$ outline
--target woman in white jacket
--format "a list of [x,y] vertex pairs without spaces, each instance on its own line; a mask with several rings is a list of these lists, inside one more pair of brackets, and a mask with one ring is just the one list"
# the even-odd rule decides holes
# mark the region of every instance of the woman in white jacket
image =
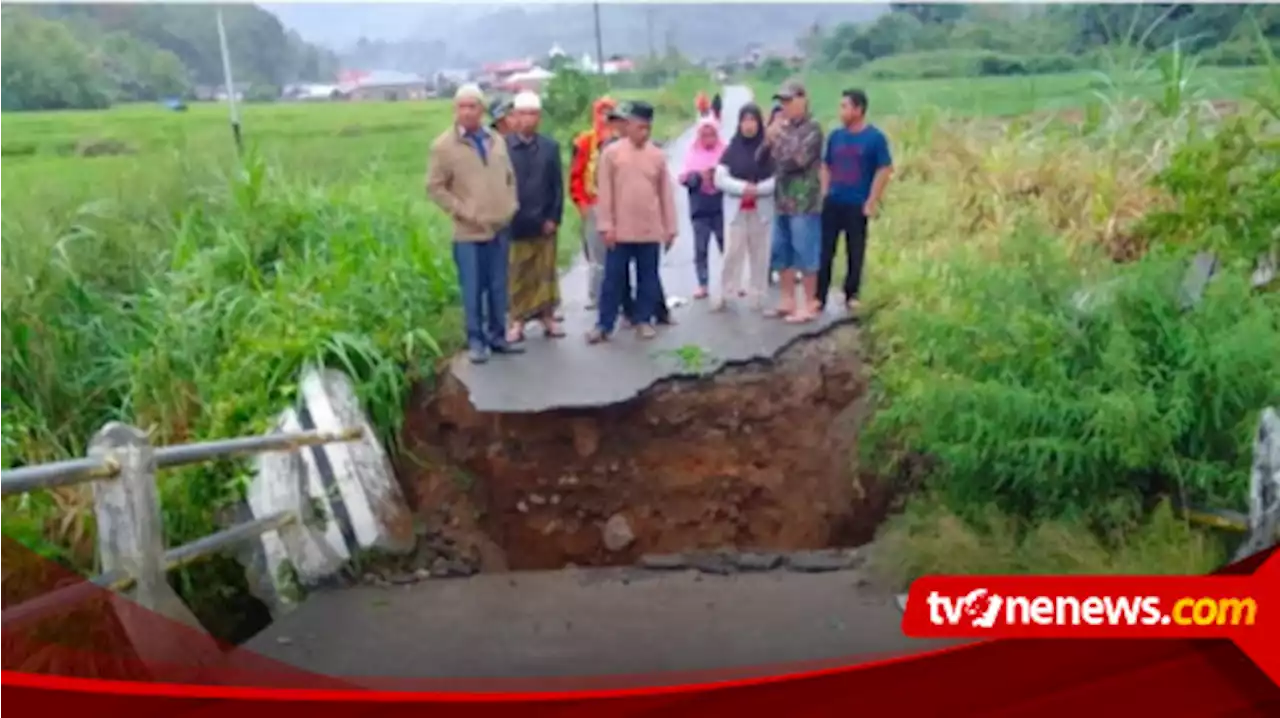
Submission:
[[[714,174],[714,184],[724,195],[724,216],[727,238],[720,285],[722,294],[713,302],[713,309],[724,309],[729,298],[750,296],[752,309],[761,309],[768,290],[770,236],[774,215],[774,164],[764,143],[764,124],[761,110],[756,104],[746,104],[740,111],[736,133],[723,154]],[[748,280],[745,290],[742,281],[744,263],[748,270]]]

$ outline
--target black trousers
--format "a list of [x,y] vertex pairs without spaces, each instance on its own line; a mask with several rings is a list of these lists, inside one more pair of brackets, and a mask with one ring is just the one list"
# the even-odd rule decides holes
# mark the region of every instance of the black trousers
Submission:
[[846,274],[843,286],[846,299],[856,299],[859,293],[866,247],[868,220],[861,205],[845,205],[826,200],[822,213],[822,242],[821,261],[817,286],[817,299],[824,308],[831,285],[833,264],[840,235],[844,234],[846,243]]

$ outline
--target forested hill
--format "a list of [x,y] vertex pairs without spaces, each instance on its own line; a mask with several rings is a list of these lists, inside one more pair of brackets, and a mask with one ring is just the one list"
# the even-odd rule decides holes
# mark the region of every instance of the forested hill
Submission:
[[1247,65],[1265,61],[1265,46],[1280,51],[1280,5],[1210,4],[1091,4],[1009,5],[890,3],[890,11],[868,24],[845,23],[823,28],[805,41],[812,66],[838,71],[857,71],[870,62],[869,74],[879,78],[954,77],[969,74],[1013,74],[1062,71],[1087,67],[1096,57],[1127,48],[1136,52],[1165,52],[1176,46],[1181,52],[1198,55],[1201,61],[1221,65]]
[[[105,107],[113,102],[151,100],[188,94],[194,86],[221,84],[222,69],[214,8],[208,5],[167,4],[89,5],[50,4],[3,7],[3,32],[3,110]],[[222,7],[236,82],[254,87],[252,91],[272,96],[285,83],[303,80],[331,80],[336,70],[336,58],[328,51],[309,44],[283,26],[275,16],[254,5],[227,5]]]

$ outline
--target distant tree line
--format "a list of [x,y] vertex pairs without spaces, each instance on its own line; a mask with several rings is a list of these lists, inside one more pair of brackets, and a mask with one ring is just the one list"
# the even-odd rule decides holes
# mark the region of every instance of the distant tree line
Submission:
[[[890,11],[869,24],[843,23],[831,28],[814,27],[800,42],[815,68],[850,72],[881,59],[870,69],[884,75],[955,76],[970,74],[1026,74],[1067,71],[1089,64],[1098,54],[1122,48],[1137,51],[1168,49],[1176,43],[1182,51],[1199,54],[1204,61],[1227,66],[1260,63],[1265,59],[1257,37],[1258,28],[1273,49],[1280,49],[1280,5],[1209,4],[1073,5],[940,5],[890,2]],[[883,59],[897,56],[892,63]]]
[[[191,97],[198,85],[219,85],[224,81],[214,10],[208,5],[141,4],[133,5],[50,5],[6,6],[0,13],[3,48],[3,110],[89,109],[106,107],[117,102],[150,101],[173,97]],[[331,81],[338,69],[334,54],[303,41],[297,34],[286,30],[273,15],[253,5],[227,5],[223,10],[235,81],[250,86],[252,95],[276,96],[281,85],[297,81]]]

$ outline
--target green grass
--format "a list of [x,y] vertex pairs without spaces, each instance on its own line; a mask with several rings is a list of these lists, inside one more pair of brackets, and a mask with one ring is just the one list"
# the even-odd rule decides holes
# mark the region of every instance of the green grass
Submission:
[[[836,120],[841,90],[856,87],[868,92],[873,117],[893,116],[907,118],[917,113],[942,111],[955,116],[1008,116],[1085,107],[1104,98],[1119,97],[1153,99],[1165,90],[1166,85],[1156,71],[1127,71],[1106,75],[1090,72],[1043,75],[912,80],[878,80],[859,73],[811,73],[805,77],[810,96],[814,99],[814,111],[825,124]],[[1237,99],[1266,80],[1268,69],[1261,67],[1241,68],[1199,68],[1189,90],[1216,99]],[[776,84],[753,78],[751,85],[757,98],[765,103],[776,88]]]
[[[894,142],[897,176],[871,233],[863,299],[870,308],[868,357],[875,366],[876,409],[860,437],[861,463],[884,479],[918,487],[920,464],[931,467],[922,482],[929,491],[883,529],[881,548],[893,579],[905,582],[925,572],[1131,571],[1145,573],[1204,570],[1225,555],[1218,541],[1168,514],[1149,513],[1156,499],[1240,510],[1246,507],[1252,437],[1261,408],[1280,402],[1274,357],[1280,356],[1280,294],[1252,290],[1247,282],[1257,253],[1276,246],[1275,226],[1280,226],[1280,137],[1274,133],[1280,77],[1254,72],[1261,96],[1242,104],[1240,113],[1224,120],[1194,94],[1151,87],[1149,102],[1108,104],[1074,124],[1046,120],[1003,123],[963,117],[988,96],[973,83],[974,102],[949,112],[933,110],[888,117],[882,125]],[[1194,311],[1184,311],[1178,291],[1191,251],[1216,250],[1226,264]],[[1072,304],[1077,291],[1101,287],[1103,300],[1082,311]]]
[[[447,220],[425,197],[423,184],[428,144],[452,122],[450,102],[246,105],[242,118],[248,153],[243,165],[236,158],[224,106],[197,103],[184,114],[146,105],[95,112],[3,114],[3,170],[3,465],[80,457],[93,433],[107,421],[120,418],[152,431],[157,445],[260,433],[293,398],[301,369],[310,363],[337,366],[352,375],[374,423],[387,441],[395,441],[409,384],[432,377],[437,362],[459,344],[460,323]],[[76,488],[25,496],[4,502],[4,532],[85,572],[94,569],[93,529],[87,489]],[[167,540],[172,546],[211,533],[220,509],[239,497],[249,472],[244,462],[224,462],[167,474],[161,486]],[[218,618],[223,589],[243,580],[232,562],[217,562],[179,571],[180,586],[206,620]],[[565,261],[579,251],[577,214],[568,207],[560,244]],[[678,131],[686,118],[669,111],[654,130],[659,137]],[[564,144],[581,127],[543,125]],[[655,97],[654,91],[617,92],[623,98]]]
[[914,578],[925,575],[954,574],[1008,575],[1015,574],[1069,575],[1074,574],[1156,575],[1161,574],[1199,575],[1208,573],[1221,566],[1227,557],[1222,543],[1213,536],[1193,528],[1174,514],[1167,503],[1159,505],[1148,517],[1132,518],[1102,534],[1087,526],[1064,518],[1030,523],[989,506],[970,517],[960,517],[934,496],[921,496],[885,526],[870,558],[871,571],[880,579],[896,587],[906,588]]

